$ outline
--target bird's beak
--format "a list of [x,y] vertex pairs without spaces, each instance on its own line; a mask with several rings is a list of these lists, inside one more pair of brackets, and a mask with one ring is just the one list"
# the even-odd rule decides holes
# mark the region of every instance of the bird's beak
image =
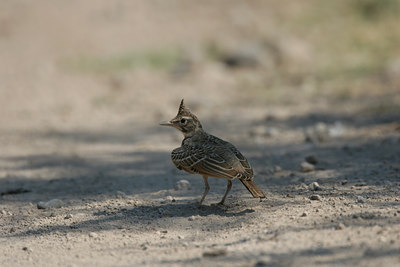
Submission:
[[165,121],[158,123],[163,126],[174,126],[174,124],[169,121]]

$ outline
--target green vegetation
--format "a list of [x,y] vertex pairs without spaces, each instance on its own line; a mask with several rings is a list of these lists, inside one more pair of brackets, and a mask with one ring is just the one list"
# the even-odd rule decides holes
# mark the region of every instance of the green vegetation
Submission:
[[83,72],[106,73],[111,73],[127,71],[139,68],[145,68],[153,70],[165,70],[169,69],[178,63],[182,58],[181,54],[177,49],[173,50],[169,50],[156,50],[138,51],[125,53],[116,55],[93,57],[84,56],[66,61],[65,65],[72,70]]
[[398,15],[399,7],[399,0],[354,0],[351,2],[353,9],[365,19],[370,20],[382,19],[386,16]]

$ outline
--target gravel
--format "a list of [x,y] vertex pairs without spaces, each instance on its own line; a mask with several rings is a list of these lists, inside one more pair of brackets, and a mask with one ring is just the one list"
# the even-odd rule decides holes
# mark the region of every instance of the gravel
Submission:
[[343,230],[345,227],[346,226],[342,223],[338,223],[335,228],[337,230]]
[[358,196],[357,198],[357,202],[360,203],[365,203],[367,201],[366,198],[365,198],[362,196]]
[[310,196],[310,200],[319,200],[317,201],[321,200],[321,196],[317,194],[314,194]]
[[313,155],[309,155],[311,156],[307,156],[305,159],[306,161],[307,162],[314,165],[318,163],[319,161],[317,157]]
[[37,203],[37,208],[40,209],[60,208],[64,205],[64,202],[62,200],[58,199],[53,199],[47,202],[41,201]]
[[88,235],[90,236],[88,237],[94,238],[98,238],[98,234],[94,232],[90,232]]
[[274,167],[274,171],[273,169],[274,173],[276,173],[283,171],[282,170],[282,169],[279,165],[275,165]]
[[189,190],[191,189],[191,185],[189,181],[185,180],[181,180],[179,181],[175,184],[174,189],[178,191],[185,190]]
[[311,164],[307,162],[302,162],[300,166],[301,167],[301,171],[304,172],[311,172],[315,170],[315,169],[314,165]]
[[322,191],[322,189],[318,183],[319,182],[311,182],[313,183],[309,184],[309,189],[312,191]]
[[223,248],[224,249],[214,249],[203,252],[203,257],[214,257],[223,256],[227,254],[227,250]]

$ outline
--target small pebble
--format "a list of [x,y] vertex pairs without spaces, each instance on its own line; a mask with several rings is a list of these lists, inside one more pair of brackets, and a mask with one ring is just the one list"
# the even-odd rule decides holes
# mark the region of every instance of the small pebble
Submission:
[[345,134],[347,130],[347,128],[342,122],[338,121],[337,120],[334,124],[329,126],[328,129],[328,133],[330,137],[339,137]]
[[314,182],[309,185],[309,189],[313,191],[320,191],[323,189],[319,186],[318,182]]
[[226,255],[227,252],[226,249],[215,249],[211,250],[203,252],[203,257],[216,257]]
[[305,213],[304,211],[301,216],[302,217],[306,217],[307,215],[306,211]]
[[271,264],[270,260],[264,261],[265,260],[261,260],[257,262],[256,262],[254,266],[255,267],[263,267],[274,266],[274,264]]
[[94,232],[90,232],[89,235],[89,237],[96,238],[98,237],[98,234]]
[[360,183],[356,183],[355,186],[364,187],[362,186],[367,186],[367,183],[365,182],[358,182]]
[[314,165],[311,164],[307,162],[302,162],[300,166],[301,167],[301,171],[304,172],[310,172],[315,170],[315,169]]
[[171,217],[172,215],[169,211],[165,211],[161,213],[161,216],[164,217]]
[[195,216],[191,216],[188,218],[189,221],[193,221],[197,218]]
[[313,126],[306,128],[304,132],[305,140],[307,142],[314,142],[312,143],[324,142],[330,139],[329,138],[328,128],[326,124],[322,122],[318,122],[320,123],[317,123]]
[[268,127],[266,132],[266,136],[272,137],[275,136],[279,135],[280,131],[278,128],[272,127]]
[[24,247],[21,249],[28,252],[32,252],[32,249],[28,247]]
[[274,171],[275,173],[283,171],[282,170],[282,169],[279,165],[275,165],[274,167]]
[[120,199],[124,199],[128,197],[127,196],[124,192],[120,191],[117,191],[116,193],[116,197]]
[[346,226],[342,223],[338,223],[340,224],[336,225],[335,229],[338,230],[343,230],[345,227]]
[[171,202],[175,202],[176,201],[175,198],[174,198],[171,196],[167,196],[166,199]]
[[312,155],[308,156],[305,158],[306,162],[307,162],[314,165],[318,163],[318,158],[316,156]]
[[360,196],[357,197],[357,202],[360,203],[365,203],[366,201],[366,199],[364,197]]
[[310,196],[310,200],[321,200],[321,196],[317,194],[314,194]]
[[189,190],[191,189],[191,185],[190,185],[189,181],[185,180],[181,180],[179,181],[175,184],[174,189],[179,191],[180,190]]
[[64,219],[69,219],[73,218],[73,215],[71,214],[69,214],[65,216]]
[[37,203],[37,208],[40,209],[58,208],[62,207],[64,204],[64,202],[62,200],[58,199],[52,199],[52,200],[45,202],[41,201]]

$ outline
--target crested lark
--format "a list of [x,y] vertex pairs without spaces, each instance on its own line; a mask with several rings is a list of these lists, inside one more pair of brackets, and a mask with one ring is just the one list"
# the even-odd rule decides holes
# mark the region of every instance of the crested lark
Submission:
[[171,126],[183,132],[184,138],[180,147],[173,150],[171,156],[174,165],[179,169],[194,174],[198,174],[202,175],[205,185],[205,190],[200,202],[202,204],[209,190],[208,177],[226,178],[227,182],[227,188],[225,194],[219,204],[223,204],[232,186],[231,180],[238,178],[248,190],[254,198],[266,198],[263,193],[253,181],[253,170],[245,157],[230,143],[207,133],[203,130],[200,122],[197,117],[186,108],[182,99],[177,116],[167,122],[159,123],[162,125]]

